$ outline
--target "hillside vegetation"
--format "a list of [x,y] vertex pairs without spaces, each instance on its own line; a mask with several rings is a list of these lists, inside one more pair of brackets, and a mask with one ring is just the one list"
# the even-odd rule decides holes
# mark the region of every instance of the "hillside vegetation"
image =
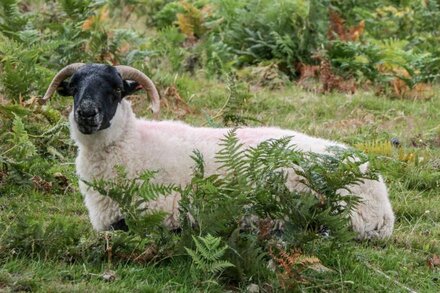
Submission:
[[[289,0],[180,0],[80,0],[28,1],[2,0],[0,7],[0,292],[122,292],[406,292],[440,292],[440,100],[438,82],[440,75],[440,2],[436,0],[411,1]],[[121,167],[117,181],[88,182],[98,190],[109,191],[126,213],[130,232],[119,231],[102,233],[93,231],[78,186],[74,163],[76,148],[70,138],[67,116],[73,104],[72,99],[55,95],[44,107],[38,101],[57,71],[74,61],[130,65],[143,71],[154,81],[161,95],[162,119],[179,119],[193,125],[215,127],[276,126],[342,142],[353,147],[348,151],[335,150],[332,157],[300,152],[287,146],[288,138],[264,143],[254,149],[241,152],[233,130],[219,143],[223,149],[217,156],[228,176],[205,176],[202,156],[195,150],[193,176],[190,186],[153,185],[154,169],[138,175],[145,183],[138,185],[128,178]],[[356,197],[341,198],[336,192],[340,187],[363,178],[376,176],[375,171],[384,176],[396,216],[395,232],[389,240],[356,242],[346,216],[357,203]],[[142,214],[138,209],[138,197],[148,200],[173,191],[182,193],[181,214],[191,214],[199,225],[192,225],[184,215],[180,220],[182,231],[169,231],[162,226],[160,213]],[[325,198],[320,200],[309,194],[286,190],[284,174],[278,169],[293,163],[301,167],[312,189]],[[273,233],[270,220],[243,229],[241,220],[255,214],[264,219],[290,219],[284,233]],[[149,119],[148,99],[142,92],[129,97],[137,114]],[[353,156],[371,161],[372,174],[359,174],[356,164],[349,164],[345,158]]]

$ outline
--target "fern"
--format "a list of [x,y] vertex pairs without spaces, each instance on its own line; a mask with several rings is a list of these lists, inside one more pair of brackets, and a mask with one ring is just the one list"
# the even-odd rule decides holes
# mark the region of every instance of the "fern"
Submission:
[[22,161],[28,159],[36,154],[36,149],[33,143],[29,139],[28,133],[25,129],[22,119],[19,116],[15,115],[12,128],[11,137],[8,141],[9,144],[13,146],[14,150],[14,156],[18,161]]
[[311,62],[311,52],[316,51],[324,41],[326,29],[325,21],[327,17],[326,4],[319,1],[287,1],[283,0],[271,1],[216,1],[218,8],[212,18],[221,20],[221,24],[214,32],[216,40],[221,41],[231,48],[236,55],[235,64],[240,65],[255,64],[267,60],[276,60],[281,67],[291,75],[295,74],[294,64],[300,61],[305,62]]
[[259,122],[258,120],[252,117],[243,114],[243,109],[247,108],[246,105],[251,97],[246,85],[242,83],[238,83],[237,79],[233,74],[229,74],[227,78],[228,88],[229,94],[226,102],[222,110],[223,124],[226,126],[234,125],[232,126],[247,125],[247,121],[254,121]]
[[[220,149],[216,156],[221,173],[204,178],[200,172],[187,188],[182,191],[182,200],[181,209],[192,216],[197,224],[194,228],[198,231],[220,235],[230,235],[237,228],[237,224],[247,216],[255,214],[262,219],[267,218],[286,221],[287,230],[284,235],[292,245],[301,245],[317,237],[323,227],[333,230],[332,235],[335,239],[349,239],[352,235],[347,232],[349,227],[348,215],[358,202],[355,196],[341,196],[339,190],[361,183],[365,179],[377,179],[373,171],[362,173],[359,167],[368,160],[363,154],[350,150],[332,149],[328,155],[299,152],[292,146],[288,137],[266,141],[257,146],[245,149],[238,140],[235,131],[230,131],[220,143]],[[291,191],[287,186],[288,174],[293,172],[302,177],[301,181],[310,191]],[[201,157],[197,157],[199,167]]]
[[239,142],[238,138],[236,134],[235,130],[231,130],[221,139],[219,144],[221,148],[216,155],[217,162],[221,164],[219,171],[223,169],[227,176],[237,176],[238,174],[242,174],[245,168],[245,162],[244,160],[245,156],[245,152],[243,149],[243,144]]
[[62,9],[66,14],[67,16],[75,21],[79,21],[84,20],[89,16],[91,12],[90,10],[92,2],[91,0],[82,1],[80,0],[60,0],[59,2]]
[[161,225],[166,215],[164,211],[148,210],[148,203],[155,200],[159,199],[159,197],[168,196],[176,189],[174,185],[156,184],[151,182],[157,172],[153,171],[146,171],[134,178],[129,178],[126,172],[122,167],[116,167],[118,176],[113,180],[105,180],[101,179],[85,183],[103,195],[108,196],[118,203],[125,218],[125,220],[130,230],[140,236],[157,232],[153,229]]
[[[185,35],[179,32],[178,28],[172,27],[166,27],[159,31],[158,37],[153,40],[151,46],[156,49],[154,50],[158,53],[154,55],[155,59],[153,59],[157,64],[158,67],[165,66],[170,67],[172,71],[177,71],[182,68],[186,56],[185,51],[181,46],[185,39]],[[162,58],[165,56],[167,58]]]
[[0,62],[2,65],[2,74],[0,79],[3,83],[3,89],[6,93],[9,99],[17,101],[19,100],[19,96],[25,96],[31,93],[50,76],[51,72],[38,63],[47,56],[47,52],[54,50],[54,48],[58,46],[57,42],[53,43],[33,44],[26,44],[20,41],[8,40],[0,35],[0,49]]
[[[32,183],[37,189],[44,186],[47,189],[52,189],[52,183],[48,182],[54,179],[51,168],[54,162],[50,157],[44,157],[41,155],[47,148],[51,148],[57,152],[54,146],[54,142],[41,146],[35,135],[30,135],[28,131],[27,121],[22,120],[25,118],[20,117],[24,109],[18,106],[12,107],[0,107],[0,111],[3,111],[13,118],[11,122],[0,137],[4,140],[4,144],[0,145],[0,168],[7,174],[6,179],[6,183],[11,184],[18,184],[28,188]],[[40,130],[32,129],[36,131]]]
[[20,12],[18,8],[18,2],[20,1],[14,0],[3,0],[0,4],[0,31],[6,35],[12,38],[17,38],[16,32],[21,30],[25,25],[27,23],[27,19]]
[[203,13],[195,6],[191,3],[183,0],[180,2],[183,8],[184,12],[182,13],[177,13],[177,23],[179,27],[183,34],[190,38],[190,37],[194,37],[199,38],[203,35],[206,30],[204,24],[204,20]]
[[[359,202],[358,198],[350,194],[349,188],[346,196],[340,195],[340,190],[360,183],[365,179],[377,179],[372,165],[366,173],[360,172],[360,166],[366,162],[367,157],[353,150],[339,149],[329,149],[327,154],[320,154],[298,151],[291,143],[289,137],[269,140],[250,148],[244,148],[237,138],[236,131],[232,130],[220,142],[220,149],[216,156],[219,166],[217,173],[209,176],[204,175],[203,156],[197,152],[193,155],[196,165],[191,183],[181,190],[182,198],[180,202],[181,220],[183,228],[181,242],[189,246],[194,235],[215,235],[222,238],[234,248],[234,252],[226,253],[227,260],[236,266],[226,273],[230,278],[244,280],[251,274],[266,275],[263,262],[253,262],[246,259],[246,265],[242,264],[243,259],[253,255],[260,258],[264,257],[264,244],[258,242],[260,238],[285,241],[287,247],[304,248],[312,241],[327,235],[326,239],[340,243],[352,239],[353,235],[350,231],[349,215]],[[303,190],[291,190],[288,186],[288,174],[295,172],[302,178],[299,183],[305,185]],[[248,251],[249,247],[263,247],[257,256]],[[203,261],[193,255],[195,263],[203,266]],[[284,223],[282,231],[276,228],[277,223]],[[261,221],[268,223],[269,228],[262,228]],[[200,253],[207,253],[202,248]]]
[[162,29],[166,27],[171,26],[176,20],[177,15],[183,13],[185,11],[181,3],[176,1],[172,1],[163,6],[163,7],[159,12],[155,14],[153,20],[157,28]]
[[203,155],[200,151],[196,150],[194,150],[193,154],[190,158],[194,161],[195,165],[193,168],[193,171],[194,177],[199,178],[203,178],[205,174],[205,167]]
[[226,269],[233,266],[233,264],[227,261],[222,259],[222,258],[228,248],[227,244],[222,246],[222,239],[219,237],[215,237],[209,234],[204,237],[199,236],[197,237],[193,236],[192,238],[195,246],[195,250],[185,247],[186,251],[191,258],[193,263],[192,267],[195,272],[197,276],[202,276],[205,281],[215,281],[218,276]]
[[223,41],[223,40],[214,34],[208,34],[205,40],[196,47],[195,51],[200,57],[204,65],[204,67],[209,73],[217,75],[222,75],[228,72],[231,72],[235,62],[234,63],[235,54],[233,53],[234,49]]
[[1,150],[0,159],[4,169],[9,173],[10,173],[8,178],[10,181],[14,181],[22,183],[26,182],[26,179],[30,177],[29,171],[36,162],[34,159],[36,154],[36,146],[30,141],[29,136],[25,128],[22,120],[18,115],[14,114],[14,119],[12,123],[12,128],[10,132],[6,133],[8,150]]

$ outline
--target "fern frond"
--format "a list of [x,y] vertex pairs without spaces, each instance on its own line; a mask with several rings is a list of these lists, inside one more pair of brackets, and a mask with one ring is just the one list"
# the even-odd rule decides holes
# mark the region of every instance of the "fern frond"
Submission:
[[216,261],[216,262],[209,265],[208,270],[214,274],[219,274],[225,270],[226,269],[232,267],[234,267],[234,265],[228,261]]
[[219,144],[221,148],[215,156],[216,160],[220,165],[219,169],[224,170],[228,176],[239,174],[245,170],[245,166],[246,162],[244,160],[245,156],[245,152],[243,148],[243,144],[239,142],[235,129],[228,131],[224,138],[221,139]]
[[221,259],[224,255],[227,249],[228,249],[228,245],[222,246],[222,239],[219,237],[215,237],[209,234],[204,237],[198,236],[199,237],[192,236],[193,242],[195,246],[195,250],[185,247],[185,249],[190,257],[192,258],[193,264],[194,269],[208,276],[206,279],[213,279],[225,270],[225,269],[234,266],[230,262]]
[[169,196],[171,193],[176,191],[176,187],[171,184],[157,184],[151,182],[157,172],[155,171],[147,170],[135,178],[130,178],[124,168],[116,166],[117,177],[112,180],[95,180],[92,182],[84,182],[100,194],[111,197],[119,206],[131,231],[136,233],[143,237],[146,232],[153,232],[163,223],[166,213],[162,211],[152,210],[147,209],[149,202],[156,200],[161,197]]
[[22,161],[28,159],[36,154],[36,148],[34,144],[30,141],[29,136],[25,128],[24,124],[22,120],[18,115],[14,114],[14,117],[12,129],[11,137],[8,142],[15,147],[14,154],[15,160]]
[[0,2],[0,31],[9,37],[16,39],[18,39],[16,32],[21,30],[28,20],[21,14],[18,8],[18,2],[20,1],[14,0],[4,0]]
[[203,178],[205,173],[205,164],[204,160],[203,155],[199,150],[194,150],[192,155],[190,156],[192,160],[193,160],[195,164],[193,168],[193,173],[195,177],[199,178]]

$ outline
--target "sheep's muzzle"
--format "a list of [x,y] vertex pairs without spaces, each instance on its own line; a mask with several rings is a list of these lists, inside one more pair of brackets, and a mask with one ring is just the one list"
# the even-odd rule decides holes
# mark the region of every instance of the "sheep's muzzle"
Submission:
[[82,102],[80,106],[75,110],[74,115],[75,120],[81,133],[86,134],[92,134],[96,132],[100,129],[102,123],[103,117],[98,108],[93,102],[87,100]]

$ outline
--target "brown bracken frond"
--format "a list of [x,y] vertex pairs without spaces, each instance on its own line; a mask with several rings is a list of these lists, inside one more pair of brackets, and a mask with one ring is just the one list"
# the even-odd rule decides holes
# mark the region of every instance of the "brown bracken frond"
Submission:
[[277,276],[283,289],[292,289],[300,283],[308,283],[302,273],[305,268],[311,263],[316,263],[316,259],[319,262],[318,258],[314,258],[312,262],[309,262],[307,258],[303,258],[300,251],[294,249],[288,252],[284,249],[278,246],[274,247],[272,244],[269,248],[269,254],[274,262]]
[[165,89],[165,91],[163,97],[161,101],[162,105],[162,107],[166,108],[170,110],[180,118],[181,118],[189,114],[193,113],[193,111],[187,103],[183,99],[175,86],[170,86]]
[[338,39],[342,41],[357,41],[363,33],[365,29],[365,21],[363,20],[358,23],[358,25],[351,27],[346,28],[345,20],[334,10],[329,9],[329,25],[328,36],[329,40],[333,40]]
[[332,69],[331,62],[327,59],[321,57],[320,64],[320,81],[322,85],[322,89],[321,90],[323,93],[330,92],[334,90],[338,90],[342,92],[346,92],[353,93],[356,91],[356,87],[355,82],[352,78],[345,79],[340,76],[335,74]]

